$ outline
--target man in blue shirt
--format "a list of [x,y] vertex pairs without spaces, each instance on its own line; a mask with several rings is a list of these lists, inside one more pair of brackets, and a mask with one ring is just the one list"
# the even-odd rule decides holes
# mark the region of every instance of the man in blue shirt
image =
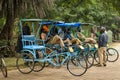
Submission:
[[108,36],[105,32],[105,28],[103,27],[101,27],[100,31],[100,35],[98,41],[98,47],[100,48],[98,48],[99,62],[100,64],[97,66],[102,66],[100,67],[105,66],[106,66],[106,48],[108,40]]
[[[82,43],[78,38],[76,38],[73,36],[72,35],[70,31],[71,31],[71,28],[69,28],[65,31],[63,39],[64,41],[64,43],[68,43],[69,46],[72,46],[70,45],[75,44],[79,47],[83,44]],[[73,50],[71,48],[71,47],[68,48],[71,49],[71,53]]]

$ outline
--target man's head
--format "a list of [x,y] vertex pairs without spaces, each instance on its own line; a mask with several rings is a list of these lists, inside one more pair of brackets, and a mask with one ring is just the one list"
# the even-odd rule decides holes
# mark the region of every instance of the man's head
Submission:
[[106,29],[104,28],[106,27],[101,27],[100,29],[100,33],[104,33]]
[[78,32],[81,32],[81,28],[79,27],[77,28]]
[[46,32],[50,31],[49,30],[48,25],[47,26],[46,24],[42,26],[42,29]]

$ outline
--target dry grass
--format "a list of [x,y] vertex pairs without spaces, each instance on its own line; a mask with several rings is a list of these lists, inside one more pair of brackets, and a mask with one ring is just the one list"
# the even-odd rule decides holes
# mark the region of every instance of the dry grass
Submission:
[[16,67],[16,59],[18,58],[12,57],[8,58],[5,58],[5,62],[8,70],[18,69]]

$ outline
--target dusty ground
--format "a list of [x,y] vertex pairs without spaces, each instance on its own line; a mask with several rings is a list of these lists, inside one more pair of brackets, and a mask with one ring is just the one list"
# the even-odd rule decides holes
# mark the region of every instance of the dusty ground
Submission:
[[[99,67],[93,66],[92,68],[88,69],[88,70],[83,76],[77,77],[70,74],[64,66],[58,69],[56,68],[45,68],[43,71],[39,72],[33,72],[29,74],[23,74],[21,73],[17,70],[8,71],[8,77],[6,78],[3,77],[0,71],[0,80],[120,80],[120,59],[119,57],[118,61],[117,61],[113,63],[108,62],[106,67]],[[114,46],[120,53],[120,47],[119,49],[120,43],[115,43]]]

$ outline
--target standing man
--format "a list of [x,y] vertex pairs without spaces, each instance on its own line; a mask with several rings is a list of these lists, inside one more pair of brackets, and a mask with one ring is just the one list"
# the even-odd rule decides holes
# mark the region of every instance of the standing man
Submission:
[[99,62],[101,64],[98,64],[99,67],[106,66],[106,48],[108,40],[108,36],[105,32],[105,27],[101,27],[100,31],[100,35],[98,41],[98,47],[100,48],[98,48]]

